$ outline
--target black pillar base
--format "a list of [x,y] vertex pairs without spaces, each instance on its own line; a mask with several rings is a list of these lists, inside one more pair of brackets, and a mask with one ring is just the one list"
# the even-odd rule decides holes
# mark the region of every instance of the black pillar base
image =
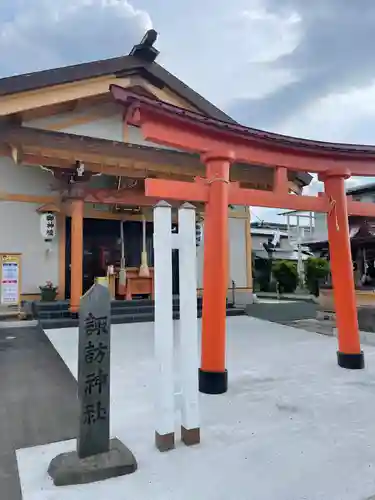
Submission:
[[228,391],[228,373],[226,369],[224,372],[216,372],[204,371],[199,368],[199,392],[206,394],[222,394]]
[[343,368],[355,370],[359,369],[363,369],[365,367],[364,358],[364,354],[362,350],[361,353],[352,354],[344,353],[338,351],[337,354],[338,365]]

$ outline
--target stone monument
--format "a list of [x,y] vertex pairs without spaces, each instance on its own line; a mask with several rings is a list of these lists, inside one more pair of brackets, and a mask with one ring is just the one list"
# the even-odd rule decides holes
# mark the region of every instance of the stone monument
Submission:
[[109,289],[99,284],[95,284],[81,299],[79,315],[78,382],[78,393],[80,409],[79,416],[79,431],[76,451],[60,454],[51,461],[48,471],[56,486],[88,483],[135,472],[137,465],[136,459],[128,448],[117,439],[110,439],[110,314],[111,299]]

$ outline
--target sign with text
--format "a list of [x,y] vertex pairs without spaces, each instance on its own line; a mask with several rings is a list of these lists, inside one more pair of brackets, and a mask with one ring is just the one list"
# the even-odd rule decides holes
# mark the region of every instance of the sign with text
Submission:
[[79,347],[78,370],[78,391],[80,407],[80,422],[79,435],[77,441],[77,450],[79,458],[84,458],[109,451],[110,413],[110,328],[111,298],[108,288],[96,283],[81,299],[79,315]]
[[1,258],[1,304],[6,305],[18,305],[20,301],[20,259],[18,255],[3,255]]

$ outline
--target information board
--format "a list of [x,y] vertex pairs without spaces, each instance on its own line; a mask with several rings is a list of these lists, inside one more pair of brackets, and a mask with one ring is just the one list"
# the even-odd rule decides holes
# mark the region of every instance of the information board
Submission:
[[18,305],[20,301],[20,255],[1,255],[1,304],[6,305]]

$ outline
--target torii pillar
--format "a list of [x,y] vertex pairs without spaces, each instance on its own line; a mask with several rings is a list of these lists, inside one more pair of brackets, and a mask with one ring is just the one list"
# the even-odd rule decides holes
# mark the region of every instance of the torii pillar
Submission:
[[73,313],[78,313],[79,309],[80,301],[82,294],[83,270],[83,229],[84,207],[84,203],[83,199],[73,199],[71,203],[72,210],[71,215],[71,283],[70,306],[70,311]]
[[208,394],[220,394],[226,392],[228,388],[228,374],[226,368],[226,302],[228,283],[228,215],[229,193],[229,173],[231,164],[234,160],[234,156],[231,152],[219,153],[210,152],[203,154],[201,158],[206,167],[206,177],[205,181],[209,187],[208,201],[205,206],[204,231],[204,259],[203,282],[203,306],[201,352],[201,367],[199,371],[199,391]]
[[342,171],[336,168],[334,172],[329,172],[319,176],[320,180],[324,181],[325,191],[330,203],[330,209],[327,215],[327,220],[331,268],[338,337],[338,350],[337,354],[339,366],[350,369],[364,369],[364,355],[361,350],[353,272],[349,232],[347,200],[344,181],[350,177],[350,172]]
[[145,184],[146,195],[166,199],[198,201],[205,203],[204,229],[204,260],[203,283],[203,309],[201,347],[201,363],[199,371],[199,391],[208,394],[220,394],[226,392],[228,387],[228,374],[226,368],[226,301],[228,285],[228,206],[230,202],[230,188],[238,187],[238,183],[230,183],[229,171],[234,158],[232,151],[218,150],[202,154],[201,158],[206,167],[206,178],[196,178],[194,183],[156,179],[146,179]]

